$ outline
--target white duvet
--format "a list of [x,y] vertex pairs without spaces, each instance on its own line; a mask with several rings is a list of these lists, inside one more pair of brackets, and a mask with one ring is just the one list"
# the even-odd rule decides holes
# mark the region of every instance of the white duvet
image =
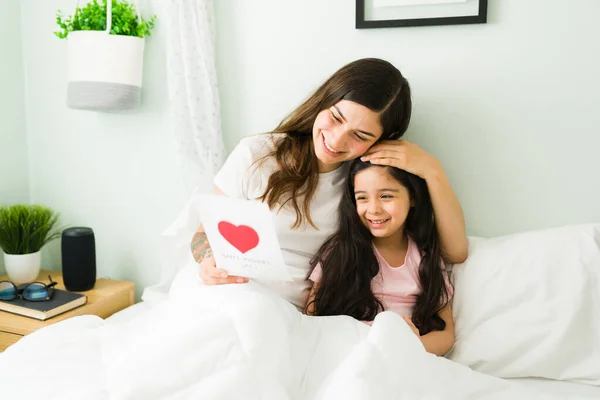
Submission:
[[[3,399],[259,399],[411,399],[530,399],[547,398],[503,380],[475,372],[460,364],[426,353],[420,342],[401,318],[390,312],[379,314],[372,327],[347,317],[306,317],[290,304],[254,284],[207,287],[196,283],[182,286],[195,290],[181,290],[130,320],[113,322],[90,316],[72,318],[40,330],[26,337],[0,355],[0,386]],[[188,278],[197,281],[195,269],[189,271]],[[184,272],[178,279],[187,279]]]

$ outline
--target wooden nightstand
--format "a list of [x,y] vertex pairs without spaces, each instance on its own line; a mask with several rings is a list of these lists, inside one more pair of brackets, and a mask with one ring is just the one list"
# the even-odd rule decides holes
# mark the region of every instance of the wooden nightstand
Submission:
[[[81,293],[88,295],[87,303],[84,305],[44,321],[34,319],[0,311],[0,353],[24,336],[46,326],[74,316],[85,315],[96,315],[105,318],[117,312],[134,304],[134,282],[98,278],[93,289]],[[62,273],[54,271],[46,271],[42,270],[37,280],[47,283],[49,274],[58,284],[56,288],[66,290],[63,283]],[[9,280],[8,276],[2,276],[0,280]]]

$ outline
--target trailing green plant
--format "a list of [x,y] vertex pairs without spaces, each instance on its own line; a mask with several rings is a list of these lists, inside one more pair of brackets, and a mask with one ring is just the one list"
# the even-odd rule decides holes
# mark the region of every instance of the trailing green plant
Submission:
[[[70,16],[62,16],[60,9],[57,13],[56,21],[61,30],[54,32],[57,37],[63,39],[67,38],[70,32],[77,31],[102,31],[106,30],[107,0],[94,0],[87,3],[83,8],[77,8],[74,15]],[[142,38],[151,36],[151,31],[154,27],[156,14],[149,19],[141,18],[141,24],[138,18],[134,5],[123,0],[112,0],[112,23],[110,33],[115,35],[134,36]]]
[[19,204],[15,205],[0,207],[0,246],[6,254],[28,254],[37,252],[47,243],[59,237],[61,233],[57,226],[59,214],[47,207],[39,205],[30,205]]

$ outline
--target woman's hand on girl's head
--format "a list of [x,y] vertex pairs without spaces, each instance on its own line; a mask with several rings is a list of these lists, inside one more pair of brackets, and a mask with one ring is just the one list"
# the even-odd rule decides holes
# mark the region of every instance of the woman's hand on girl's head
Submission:
[[236,276],[229,276],[226,270],[217,268],[215,261],[213,257],[205,257],[200,263],[200,277],[206,285],[218,285],[222,284],[245,283],[249,282],[248,278]]
[[378,143],[371,147],[361,158],[362,161],[369,161],[373,164],[385,166],[392,166],[406,171],[427,180],[428,177],[435,176],[441,168],[439,161],[434,157],[420,148],[417,144],[403,140],[386,140]]

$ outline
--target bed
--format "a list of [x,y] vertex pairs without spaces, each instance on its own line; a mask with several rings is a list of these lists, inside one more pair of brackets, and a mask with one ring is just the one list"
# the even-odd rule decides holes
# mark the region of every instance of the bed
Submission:
[[[540,378],[507,378],[506,380],[516,384],[531,388],[537,392],[563,399],[600,399],[600,386],[591,385],[566,381],[562,381]],[[140,302],[110,317],[107,322],[115,323],[129,320],[137,315],[148,311],[152,307],[146,302]]]
[[469,260],[453,268],[456,344],[446,358],[429,355],[402,319],[391,312],[380,313],[371,327],[347,317],[309,317],[301,314],[290,304],[256,284],[207,287],[198,279],[197,266],[188,252],[189,238],[198,222],[197,205],[193,198],[163,237],[165,243],[162,282],[144,292],[143,301],[104,320],[94,316],[76,317],[50,326],[25,337],[0,356],[0,387],[5,398],[92,399],[339,399],[600,399],[600,225],[578,225],[489,239],[469,237]]
[[[600,399],[600,386],[591,385],[566,381],[562,381],[540,378],[507,378],[506,381],[532,389],[536,392],[557,398],[564,399],[593,399],[595,400]],[[146,312],[152,307],[146,302],[140,302],[110,317],[106,322],[114,323],[118,323],[129,320],[136,316]]]

